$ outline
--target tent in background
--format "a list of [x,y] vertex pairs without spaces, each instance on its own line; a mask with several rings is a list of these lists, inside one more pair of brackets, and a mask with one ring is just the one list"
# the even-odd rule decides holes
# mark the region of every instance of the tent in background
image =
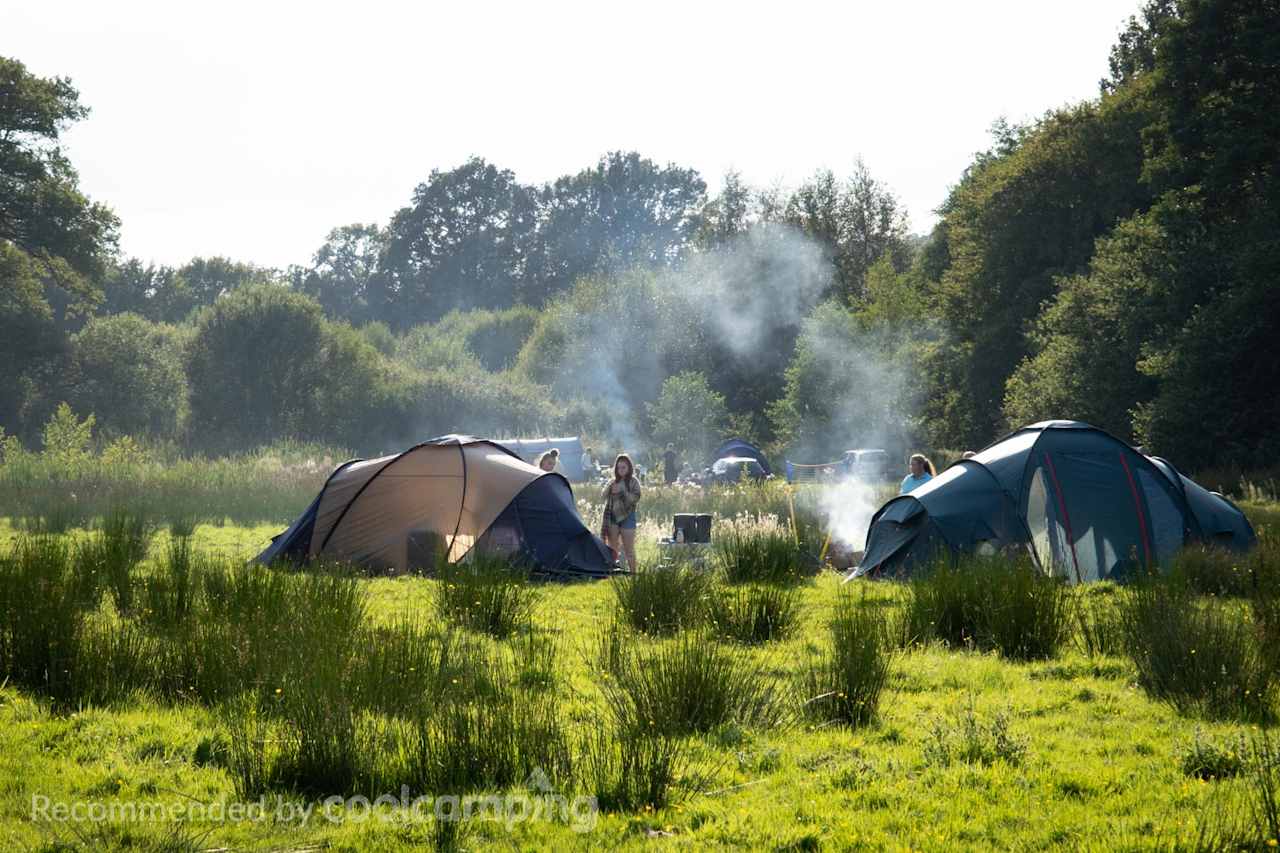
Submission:
[[514,555],[527,561],[536,573],[559,577],[601,577],[614,572],[614,561],[609,551],[578,517],[570,485],[561,474],[543,472],[496,442],[462,436],[445,436],[412,447],[399,454],[349,462],[335,470],[305,513],[257,558],[261,563],[282,560],[299,562],[320,557],[351,562],[381,570],[401,571],[430,567],[438,554],[455,563],[475,549]]
[[[582,467],[581,461],[584,451],[584,446],[579,436],[559,438],[511,439],[495,440],[495,442],[531,464],[536,465],[538,458],[545,452],[553,448],[559,449],[559,472],[573,482],[581,482],[588,478]],[[595,472],[591,472],[591,479],[595,480]]]
[[901,576],[945,550],[953,554],[1026,547],[1040,567],[1077,581],[1122,577],[1140,566],[1166,563],[1184,544],[1200,541],[1243,551],[1257,542],[1246,516],[1228,500],[1197,485],[1163,459],[1148,457],[1103,430],[1076,421],[1047,421],[1019,429],[970,458],[955,463],[927,483],[886,503],[872,519],[861,564],[849,576]]
[[758,447],[743,439],[735,437],[727,440],[720,445],[712,455],[711,464],[714,468],[714,463],[718,460],[731,457],[740,457],[754,459],[758,461],[766,476],[772,475],[772,471],[764,454]]

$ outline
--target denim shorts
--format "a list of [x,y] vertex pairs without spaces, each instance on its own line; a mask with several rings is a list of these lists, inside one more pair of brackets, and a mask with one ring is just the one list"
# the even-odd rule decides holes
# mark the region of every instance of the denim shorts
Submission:
[[620,529],[636,529],[637,525],[637,519],[635,511],[633,511],[617,525]]

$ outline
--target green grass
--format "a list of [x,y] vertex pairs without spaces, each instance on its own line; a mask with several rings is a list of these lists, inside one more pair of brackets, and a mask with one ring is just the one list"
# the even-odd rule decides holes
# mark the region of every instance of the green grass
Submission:
[[[527,623],[504,638],[441,618],[435,608],[442,580],[418,577],[360,579],[232,571],[223,559],[251,557],[278,528],[199,525],[187,554],[162,526],[133,575],[134,613],[120,615],[109,592],[67,633],[101,670],[87,704],[55,705],[38,682],[0,686],[0,849],[184,848],[389,850],[456,839],[465,847],[580,849],[700,846],[793,849],[851,845],[874,849],[1136,849],[1196,847],[1198,838],[1241,840],[1242,827],[1268,828],[1266,751],[1251,720],[1202,718],[1143,692],[1138,667],[1117,648],[1114,628],[1090,645],[1074,617],[1049,655],[1003,656],[996,644],[921,641],[893,654],[874,716],[859,726],[831,725],[829,715],[781,714],[768,702],[714,698],[708,691],[757,679],[782,701],[803,699],[796,679],[806,660],[834,654],[832,624],[847,621],[851,597],[867,621],[848,630],[896,648],[911,594],[893,583],[843,586],[827,572],[780,588],[794,597],[792,630],[761,645],[718,641],[704,629],[665,636],[614,630],[613,660],[655,662],[668,653],[670,677],[641,677],[652,668],[633,668],[634,681],[614,687],[617,669],[600,650],[619,609],[612,583],[543,586]],[[320,789],[377,792],[402,778],[502,795],[528,793],[532,766],[544,771],[555,792],[594,794],[603,810],[590,833],[575,832],[572,820],[452,823],[416,820],[408,811],[383,805],[376,820],[358,820],[359,809],[338,809],[344,820],[137,822],[51,825],[30,819],[33,793],[57,802],[231,804],[256,789],[301,810]],[[667,696],[672,734],[623,738],[648,698]],[[47,601],[84,601],[71,543],[58,582],[46,586]],[[1105,585],[1070,593],[1098,613],[1115,614],[1124,591]],[[186,682],[146,680],[166,654],[187,662]],[[0,558],[13,570],[13,527],[0,526]],[[713,581],[716,594],[746,594],[756,587]],[[1250,604],[1233,600],[1241,622],[1254,625]],[[342,695],[307,690],[340,679]],[[247,682],[232,677],[231,664],[255,674]],[[850,654],[849,672],[869,670]],[[92,538],[74,531],[63,544]]]

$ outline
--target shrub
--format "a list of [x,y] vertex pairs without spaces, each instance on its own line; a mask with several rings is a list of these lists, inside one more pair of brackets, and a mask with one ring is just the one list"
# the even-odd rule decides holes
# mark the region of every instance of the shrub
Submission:
[[[537,309],[526,306],[517,306],[499,311],[473,311],[467,316],[470,322],[466,323],[465,338],[467,348],[475,355],[486,370],[496,372],[513,367],[520,352],[538,322],[540,313]],[[438,325],[446,325],[447,318]]]
[[602,686],[611,716],[622,731],[638,735],[679,735],[707,732],[730,721],[749,726],[772,727],[789,720],[789,698],[774,677],[746,650],[719,644],[704,633],[690,631],[646,648],[631,643],[619,646],[615,666]]
[[743,531],[735,528],[722,534],[714,545],[715,562],[728,583],[794,583],[801,579],[801,567],[808,558],[801,550],[792,534],[781,529]]
[[713,629],[720,637],[747,644],[761,643],[785,638],[792,633],[799,618],[797,590],[770,585],[752,585],[715,591],[707,598],[708,616]]
[[954,565],[944,559],[935,564],[922,576],[912,580],[907,608],[907,631],[918,639],[936,638],[953,647],[995,648],[1004,657],[1021,660],[1053,657],[1069,636],[1071,625],[1071,593],[1062,581],[1039,572],[1029,559],[967,558]]
[[1212,598],[1198,598],[1191,589],[1177,579],[1152,577],[1134,585],[1125,596],[1121,616],[1127,651],[1137,668],[1139,685],[1153,698],[1166,702],[1182,713],[1219,717],[1241,716],[1254,719],[1267,717],[1275,674],[1274,665],[1263,652],[1241,605]]
[[244,285],[201,309],[194,319],[194,329],[187,349],[185,366],[189,382],[190,423],[194,432],[211,446],[242,444],[281,435],[306,435],[314,430],[328,377],[323,374],[325,323],[321,307],[313,299],[287,288],[264,284]]
[[810,659],[800,676],[801,688],[806,697],[805,710],[808,716],[823,723],[835,722],[852,727],[866,725],[875,718],[881,695],[888,680],[892,658],[887,630],[875,613],[851,595],[843,594],[837,604],[835,613],[828,625],[828,654]]
[[133,313],[91,318],[71,340],[75,363],[79,374],[73,401],[78,409],[99,413],[104,428],[118,433],[176,436],[184,416],[188,389],[182,363],[182,332],[172,326],[152,323]]
[[626,625],[649,634],[671,634],[681,629],[696,626],[703,616],[706,597],[710,588],[709,577],[687,566],[678,565],[667,569],[653,569],[613,580],[612,587],[616,597],[619,619]]
[[989,765],[1001,760],[1014,766],[1020,764],[1027,751],[1026,741],[1010,731],[1008,715],[999,711],[988,723],[979,718],[971,701],[966,710],[951,721],[940,719],[934,721],[923,747],[923,756],[926,764],[945,767],[955,763]]
[[539,593],[530,583],[528,570],[499,555],[474,553],[461,563],[443,565],[438,571],[439,581],[436,591],[436,606],[440,616],[458,625],[502,639],[531,624],[532,615]]

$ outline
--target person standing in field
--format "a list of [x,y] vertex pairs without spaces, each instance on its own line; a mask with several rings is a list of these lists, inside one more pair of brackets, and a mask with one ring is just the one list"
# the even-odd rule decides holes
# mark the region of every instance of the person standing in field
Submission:
[[635,543],[637,520],[636,510],[641,496],[640,484],[634,473],[634,464],[626,453],[617,455],[613,468],[613,478],[602,491],[604,506],[602,525],[602,539],[616,553],[625,552],[628,568],[633,572],[637,570]]
[[913,454],[909,460],[909,474],[902,480],[900,494],[907,494],[917,487],[929,481],[936,473],[930,460],[922,454]]
[[545,472],[555,472],[559,459],[559,449],[553,448],[541,454],[538,460],[538,467]]
[[668,443],[663,457],[664,475],[664,480],[666,485],[671,485],[676,481],[679,471],[679,465],[673,443]]
[[596,464],[590,447],[586,447],[580,461],[583,472],[583,477],[585,482],[591,482],[595,477],[596,473]]

